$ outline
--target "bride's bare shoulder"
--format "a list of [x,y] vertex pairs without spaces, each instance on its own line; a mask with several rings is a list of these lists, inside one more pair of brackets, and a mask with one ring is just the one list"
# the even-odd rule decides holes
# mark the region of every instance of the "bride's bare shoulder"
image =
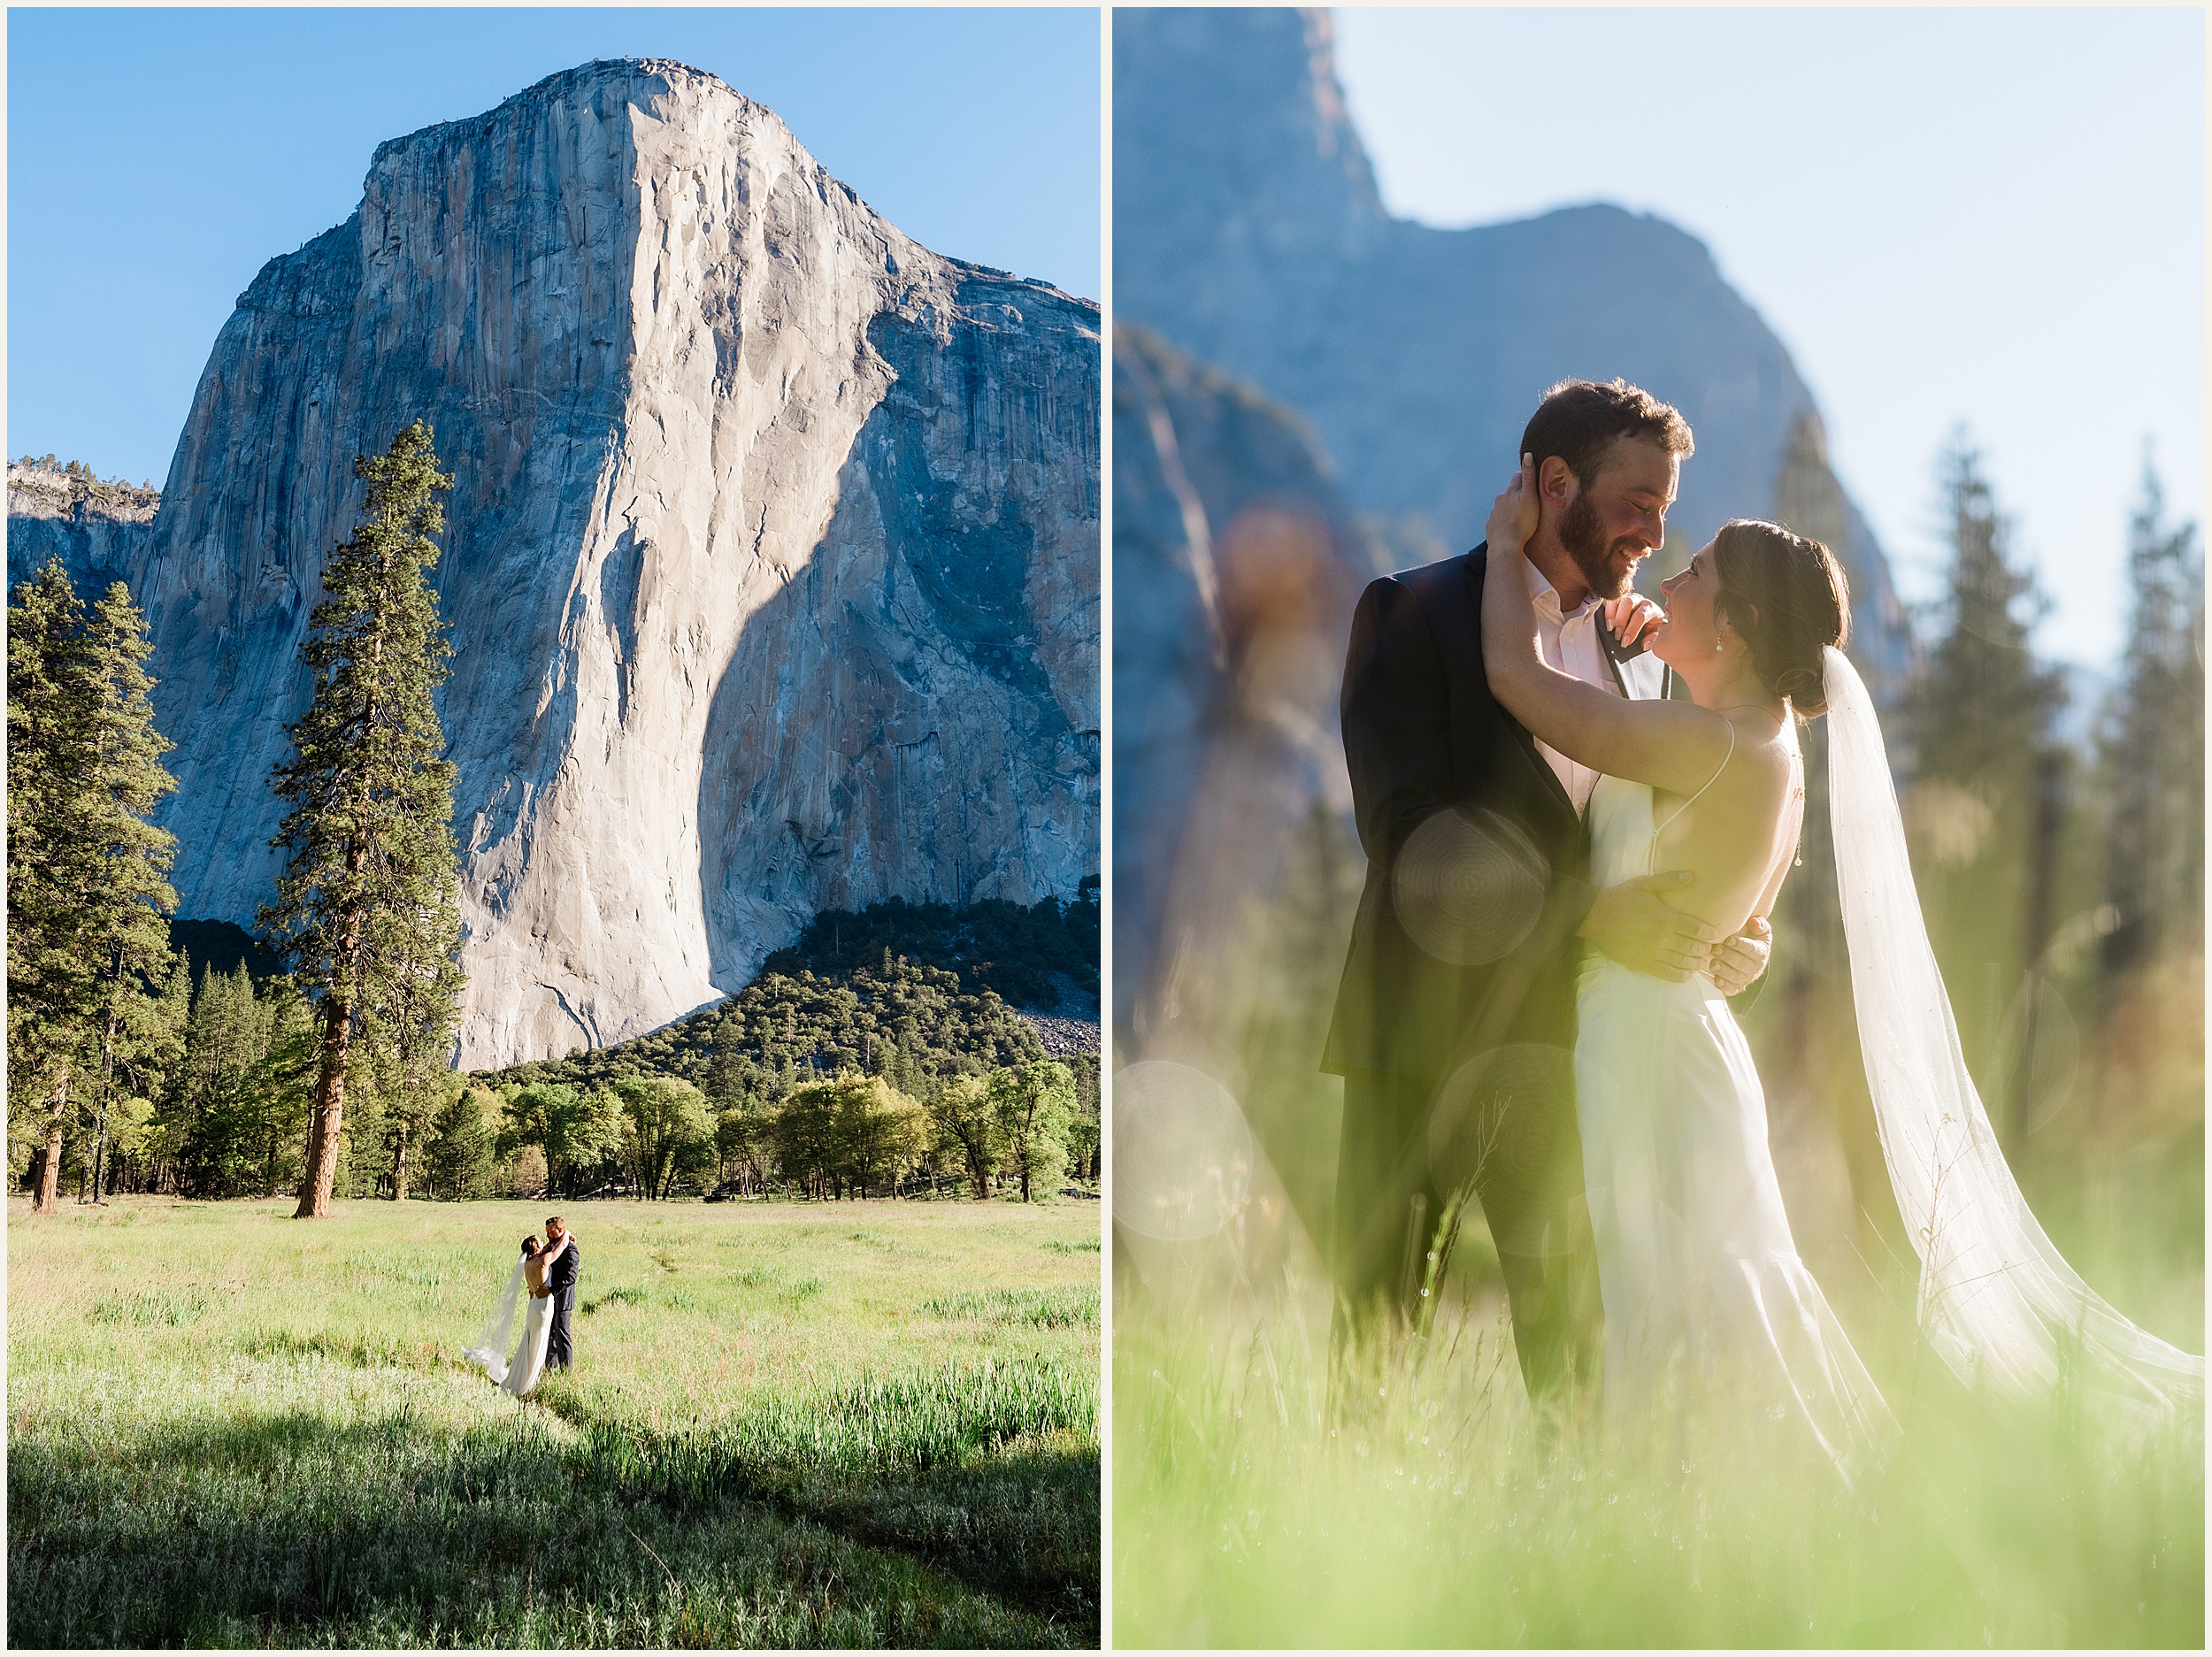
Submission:
[[1764,789],[1793,784],[1797,750],[1796,743],[1786,720],[1779,723],[1759,709],[1750,709],[1728,715],[1735,731],[1734,763],[1740,766],[1741,784]]

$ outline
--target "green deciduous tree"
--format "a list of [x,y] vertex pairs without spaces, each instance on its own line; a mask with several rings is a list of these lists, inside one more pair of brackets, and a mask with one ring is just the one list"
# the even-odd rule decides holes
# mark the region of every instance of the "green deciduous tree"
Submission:
[[882,1077],[847,1074],[830,1084],[837,1101],[837,1135],[842,1171],[864,1198],[871,1188],[892,1187],[927,1140],[927,1121],[920,1106],[892,1087]]
[[930,1102],[929,1117],[941,1147],[956,1158],[969,1177],[976,1201],[988,1199],[990,1176],[998,1168],[1004,1147],[1003,1130],[995,1101],[991,1098],[983,1077],[959,1077],[946,1084]]
[[676,1177],[711,1155],[714,1126],[704,1096],[692,1085],[669,1077],[620,1078],[611,1089],[620,1101],[626,1116],[623,1147],[641,1196],[650,1200],[665,1197]]
[[445,1057],[460,982],[457,876],[451,823],[453,777],[433,700],[451,654],[426,573],[437,562],[443,513],[438,499],[452,484],[437,468],[430,428],[419,421],[402,431],[383,457],[358,456],[355,474],[368,485],[365,513],[353,536],[335,550],[322,577],[327,597],[316,607],[300,656],[315,675],[313,702],[291,731],[295,753],[275,773],[275,792],[292,807],[273,844],[290,855],[275,902],[261,912],[264,929],[289,955],[300,983],[320,996],[320,1055],[297,1216],[327,1214],[339,1155],[349,1055],[357,1041],[389,1051],[406,1072],[423,1078]]
[[550,1182],[571,1195],[578,1194],[578,1181],[621,1150],[625,1116],[621,1102],[611,1092],[553,1084],[538,1084],[512,1090],[505,1105],[509,1125],[502,1138],[502,1154],[521,1145],[535,1145],[545,1154]]
[[1075,1102],[1074,1078],[1067,1066],[1056,1061],[1047,1061],[993,1071],[986,1086],[988,1101],[999,1125],[1003,1168],[1018,1181],[1024,1202],[1033,1201],[1034,1187],[1054,1188],[1064,1172],[1068,1157],[1067,1136]]

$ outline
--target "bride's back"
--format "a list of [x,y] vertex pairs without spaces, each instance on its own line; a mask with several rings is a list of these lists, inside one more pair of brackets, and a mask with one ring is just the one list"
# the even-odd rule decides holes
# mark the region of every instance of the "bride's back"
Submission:
[[1655,788],[1651,792],[1655,833],[1648,871],[1688,871],[1697,877],[1686,889],[1664,895],[1670,905],[1732,932],[1770,909],[1786,876],[1801,830],[1803,794],[1799,748],[1787,711],[1779,718],[1755,706],[1727,714],[1735,731],[1734,747],[1709,784],[1691,800]]

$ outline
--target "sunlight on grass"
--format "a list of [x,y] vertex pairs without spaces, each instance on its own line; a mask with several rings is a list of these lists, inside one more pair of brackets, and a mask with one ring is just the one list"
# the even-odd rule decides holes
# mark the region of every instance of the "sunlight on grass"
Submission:
[[[568,1212],[585,1256],[574,1332],[579,1367],[518,1404],[460,1359],[541,1212],[518,1204],[342,1203],[330,1221],[295,1225],[286,1203],[190,1204],[131,1198],[42,1222],[10,1213],[9,1612],[11,1644],[326,1644],[381,1645],[1096,1645],[1099,1557],[1096,1207],[934,1203],[818,1204],[576,1205]],[[980,1282],[1017,1305],[1089,1307],[1088,1317],[941,1316],[921,1305],[974,1294]]]
[[1433,1336],[1348,1365],[1330,1393],[1326,1288],[1294,1268],[1210,1295],[1204,1267],[1122,1293],[1115,1331],[1116,1641],[1121,1645],[1596,1646],[2202,1646],[2204,1625],[2204,1454],[2200,1419],[2134,1441],[2063,1398],[2041,1413],[2007,1413],[1970,1395],[1897,1323],[1855,1333],[1904,1431],[1885,1469],[1848,1489],[1793,1419],[1709,1378],[1611,1438],[1598,1421],[1540,1422],[1529,1408],[1497,1300],[1474,1293],[1440,1313]]

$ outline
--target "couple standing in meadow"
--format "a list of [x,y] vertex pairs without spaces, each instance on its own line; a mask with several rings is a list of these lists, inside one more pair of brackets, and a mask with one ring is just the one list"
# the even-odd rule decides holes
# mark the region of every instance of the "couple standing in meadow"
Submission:
[[2202,1395],[2204,1363],[2134,1327],[2081,1283],[2030,1215],[1970,1081],[1919,908],[1881,732],[1868,690],[1842,652],[1850,616],[1845,576],[1827,548],[1770,523],[1733,520],[1663,586],[1664,608],[1632,591],[1636,565],[1658,547],[1693,435],[1678,410],[1621,380],[1556,385],[1525,429],[1521,464],[1472,553],[1372,582],[1357,606],[1345,674],[1341,722],[1367,874],[1324,1063],[1346,1079],[1338,1194],[1339,1344],[1424,1313],[1463,1204],[1479,1201],[1497,1245],[1525,1385],[1539,1402],[1566,1405],[1599,1377],[1609,1423],[1649,1408],[1671,1379],[1748,1388],[1767,1415],[1801,1420],[1847,1477],[1880,1460],[1895,1423],[1794,1247],[1769,1149],[1763,1091],[1729,1000],[1754,996],[1771,952],[1768,916],[1796,858],[1806,796],[1798,727],[1825,713],[1834,848],[1862,1046],[1890,1179],[1922,1264],[1922,1324],[1967,1383],[2016,1399],[2049,1388],[2070,1363],[2127,1407],[2153,1412]]
[[[465,1356],[482,1367],[501,1388],[518,1398],[531,1393],[547,1369],[568,1369],[572,1364],[571,1323],[580,1268],[580,1250],[562,1217],[549,1217],[542,1243],[536,1236],[526,1237],[504,1291],[474,1345],[465,1350]],[[526,1293],[528,1307],[520,1341],[509,1354],[516,1314]]]

